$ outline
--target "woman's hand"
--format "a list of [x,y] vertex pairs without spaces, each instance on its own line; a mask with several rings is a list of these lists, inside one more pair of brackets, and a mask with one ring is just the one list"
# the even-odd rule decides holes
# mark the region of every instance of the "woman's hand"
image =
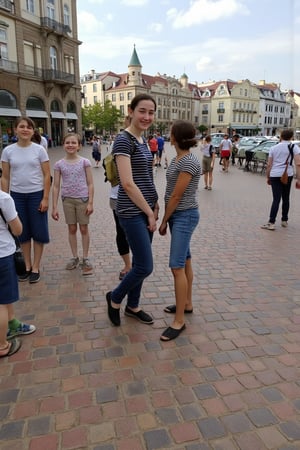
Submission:
[[167,224],[166,222],[162,222],[159,228],[159,234],[163,236],[164,235],[166,235],[167,231]]
[[48,200],[47,200],[43,198],[40,203],[38,210],[43,213],[44,211],[45,213],[48,209],[49,204]]
[[153,212],[152,213],[152,214],[148,216],[148,224],[149,224],[147,228],[148,228],[150,232],[155,232],[157,228],[156,219]]

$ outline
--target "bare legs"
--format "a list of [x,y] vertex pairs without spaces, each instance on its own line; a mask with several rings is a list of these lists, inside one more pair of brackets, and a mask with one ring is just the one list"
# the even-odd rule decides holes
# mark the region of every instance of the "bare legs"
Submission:
[[[70,224],[68,225],[69,237],[69,243],[73,257],[76,258],[78,257],[77,236],[77,224]],[[88,225],[79,225],[82,241],[83,259],[89,258],[88,257],[89,248],[90,242],[90,238],[89,234]]]
[[192,299],[192,293],[193,273],[191,259],[186,260],[185,268],[172,269],[172,273],[174,278],[175,296],[176,302],[176,312],[172,327],[176,329],[180,329],[184,323],[184,310],[193,310]]
[[32,264],[31,251],[31,241],[27,241],[27,242],[21,244],[22,251],[23,251],[26,268],[27,271],[31,271],[36,273],[39,272],[40,264],[41,259],[43,254],[44,244],[34,241],[33,242],[33,262]]

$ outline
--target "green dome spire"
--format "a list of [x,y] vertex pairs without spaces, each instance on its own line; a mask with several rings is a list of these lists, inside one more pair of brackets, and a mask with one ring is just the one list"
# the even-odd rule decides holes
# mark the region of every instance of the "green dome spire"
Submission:
[[134,49],[132,54],[131,59],[129,63],[129,66],[138,66],[142,67],[142,66],[139,59],[135,48],[135,43],[134,45]]

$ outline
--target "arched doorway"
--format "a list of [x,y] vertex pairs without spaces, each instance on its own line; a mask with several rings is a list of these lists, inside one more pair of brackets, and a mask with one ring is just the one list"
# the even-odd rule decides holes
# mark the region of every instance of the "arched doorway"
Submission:
[[74,102],[73,101],[69,101],[67,105],[67,111],[66,115],[67,121],[67,128],[68,132],[78,132],[77,126],[78,118],[78,117],[76,113],[76,106]]
[[57,100],[53,100],[51,103],[51,133],[52,145],[55,146],[62,145],[63,133],[63,123],[62,121],[66,118],[64,114],[61,110],[60,104]]
[[40,98],[35,96],[31,96],[27,98],[26,107],[26,115],[32,119],[33,120],[34,120],[36,126],[39,130],[41,134],[46,134],[48,135],[47,125],[47,121],[48,115],[45,109],[44,101]]
[[19,109],[17,109],[17,101],[15,95],[8,91],[0,89],[0,149],[4,148],[7,145],[12,142],[12,139],[14,135],[14,123],[17,117],[21,117],[21,113]]

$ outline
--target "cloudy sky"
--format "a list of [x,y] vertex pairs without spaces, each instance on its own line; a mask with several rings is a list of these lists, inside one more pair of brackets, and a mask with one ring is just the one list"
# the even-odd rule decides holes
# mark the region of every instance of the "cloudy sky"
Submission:
[[112,71],[118,73],[127,72],[130,59],[135,45],[144,73],[149,75],[164,74],[178,78],[185,72],[188,76],[190,82],[206,82],[212,80],[232,79],[236,81],[247,78],[254,82],[264,79],[268,82],[281,83],[282,89],[293,89],[300,93],[300,0],[77,0],[78,28],[78,35],[82,43],[80,47],[80,74],[82,75],[94,69],[98,72]]

